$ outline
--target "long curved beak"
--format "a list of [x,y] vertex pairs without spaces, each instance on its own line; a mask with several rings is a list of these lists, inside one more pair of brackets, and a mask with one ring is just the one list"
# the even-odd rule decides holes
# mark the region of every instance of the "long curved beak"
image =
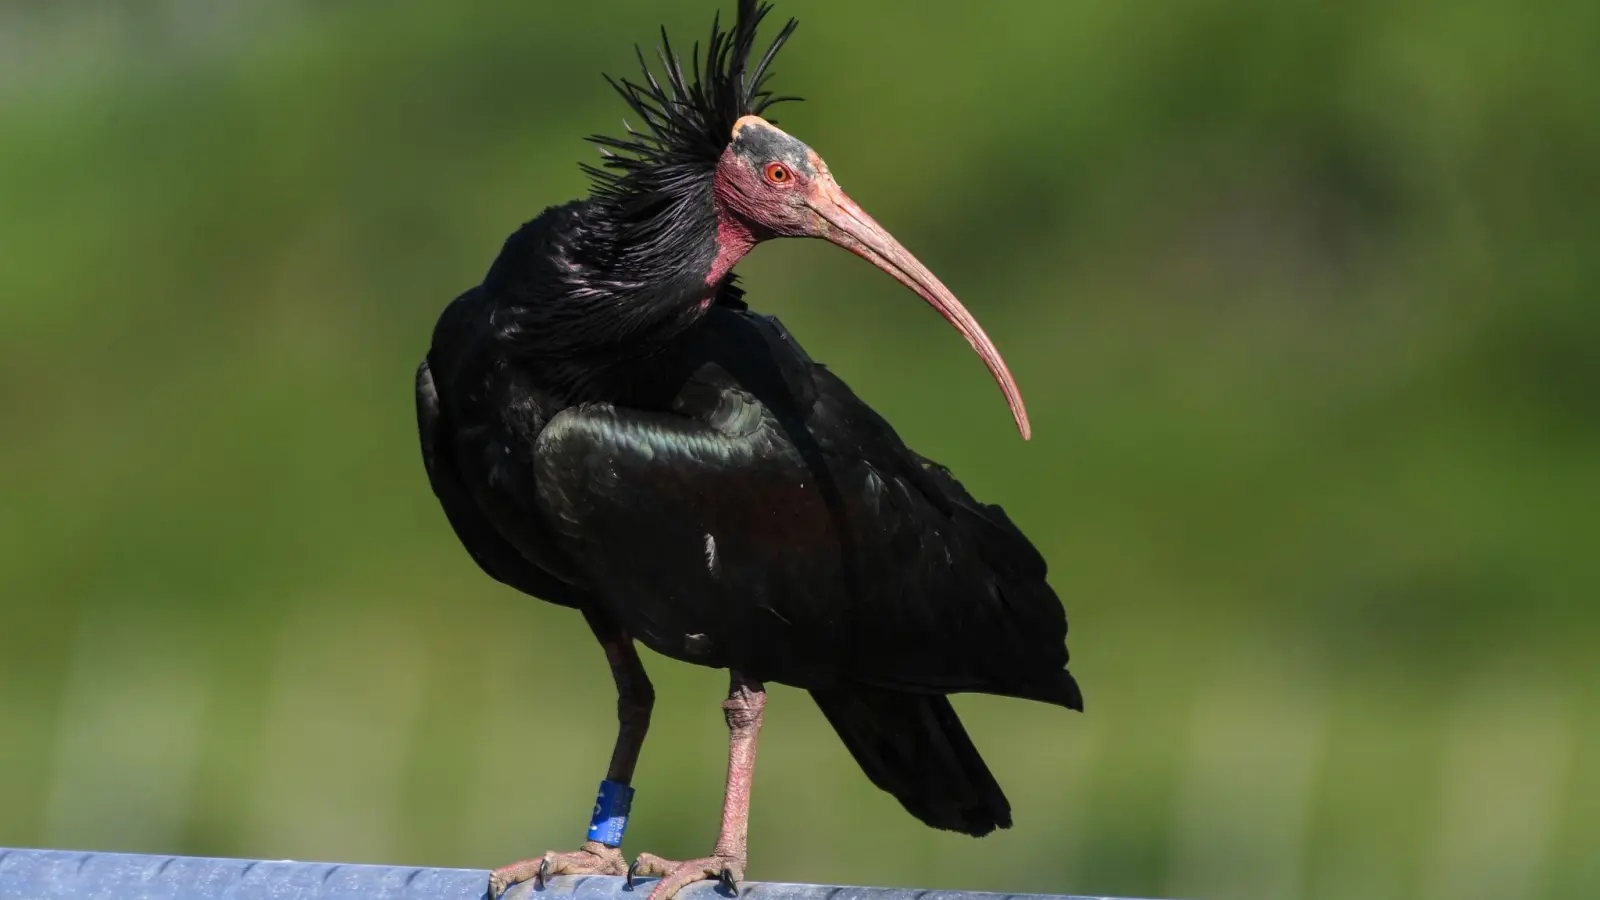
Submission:
[[814,182],[807,194],[806,203],[822,220],[815,236],[823,238],[869,261],[918,294],[960,332],[979,355],[1004,394],[1022,438],[1031,438],[1031,428],[1020,392],[1002,356],[976,320],[941,282],[891,235],[844,193],[831,176],[825,175]]

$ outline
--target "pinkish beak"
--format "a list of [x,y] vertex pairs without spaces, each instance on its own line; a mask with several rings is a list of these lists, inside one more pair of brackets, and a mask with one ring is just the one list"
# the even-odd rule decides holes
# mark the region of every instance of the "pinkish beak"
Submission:
[[815,235],[846,249],[872,263],[918,294],[960,332],[979,355],[1004,394],[1022,438],[1031,438],[1031,429],[1020,392],[1001,355],[976,320],[941,282],[891,235],[844,193],[831,176],[825,174],[815,181],[807,192],[806,203],[822,220]]

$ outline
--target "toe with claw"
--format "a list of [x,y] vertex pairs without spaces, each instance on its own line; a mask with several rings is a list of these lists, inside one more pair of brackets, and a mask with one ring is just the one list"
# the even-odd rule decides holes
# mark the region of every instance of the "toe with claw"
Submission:
[[604,875],[623,875],[631,871],[620,850],[591,840],[578,851],[564,853],[548,852],[541,857],[525,860],[494,870],[489,876],[489,895],[492,900],[498,900],[512,885],[532,880],[537,888],[543,888],[549,878],[559,875],[599,874]]
[[726,856],[714,856],[681,862],[664,859],[648,853],[642,853],[628,870],[628,886],[632,889],[635,878],[657,876],[661,879],[651,891],[648,900],[670,900],[683,888],[698,881],[716,879],[729,894],[737,895],[744,872],[745,860]]

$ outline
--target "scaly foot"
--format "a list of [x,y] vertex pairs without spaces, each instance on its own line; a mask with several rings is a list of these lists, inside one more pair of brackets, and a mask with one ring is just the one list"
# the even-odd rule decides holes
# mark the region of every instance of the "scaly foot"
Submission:
[[489,876],[489,891],[491,900],[497,900],[514,884],[534,880],[539,888],[549,877],[560,875],[596,874],[609,875],[626,875],[630,870],[620,850],[595,841],[588,841],[578,851],[562,853],[548,852],[541,857],[522,861],[494,870]]
[[632,888],[634,878],[640,876],[658,876],[662,879],[655,885],[647,900],[671,900],[683,887],[698,881],[710,879],[718,880],[729,893],[737,895],[744,874],[745,860],[728,856],[715,856],[680,862],[663,859],[652,854],[642,852],[628,871],[627,885]]

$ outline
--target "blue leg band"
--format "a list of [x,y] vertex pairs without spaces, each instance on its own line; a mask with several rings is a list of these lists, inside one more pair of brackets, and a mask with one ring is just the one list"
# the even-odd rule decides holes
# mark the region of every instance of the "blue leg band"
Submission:
[[588,839],[613,847],[619,847],[622,843],[634,793],[631,786],[605,779],[600,785],[588,832]]

